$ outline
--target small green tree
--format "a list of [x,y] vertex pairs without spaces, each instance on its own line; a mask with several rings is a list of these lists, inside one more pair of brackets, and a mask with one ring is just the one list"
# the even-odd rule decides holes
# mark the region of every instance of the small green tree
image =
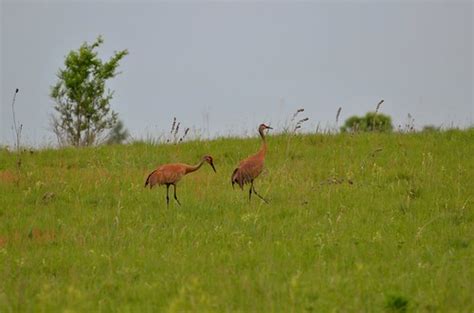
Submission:
[[107,144],[121,144],[126,140],[127,140],[129,136],[129,132],[128,131],[124,126],[123,122],[120,119],[110,131],[107,140]]
[[57,103],[54,108],[58,114],[52,118],[52,127],[60,142],[76,146],[85,146],[97,143],[104,131],[113,127],[117,120],[117,114],[109,107],[113,96],[113,91],[107,90],[105,84],[107,80],[118,75],[117,69],[120,61],[129,52],[125,50],[117,52],[106,62],[98,58],[96,50],[104,41],[100,35],[93,44],[83,43],[79,49],[71,51],[66,57],[64,64],[65,68],[59,70],[57,83],[51,89],[50,97]]
[[391,117],[387,115],[382,114],[373,112],[368,112],[364,117],[353,116],[347,119],[341,129],[342,132],[355,132],[359,131],[363,132],[372,131],[376,131],[387,132],[392,131],[393,127]]

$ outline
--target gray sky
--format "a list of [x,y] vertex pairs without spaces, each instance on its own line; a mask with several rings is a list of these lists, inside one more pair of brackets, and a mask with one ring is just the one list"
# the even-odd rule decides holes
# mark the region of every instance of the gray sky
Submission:
[[17,100],[17,118],[24,126],[24,142],[31,145],[55,143],[48,129],[48,117],[53,111],[53,104],[48,95],[50,86],[56,82],[56,74],[68,52],[79,47],[85,41],[92,42],[100,34],[106,39],[98,54],[103,58],[109,58],[115,50],[128,49],[130,53],[121,63],[121,75],[110,81],[109,86],[116,94],[111,104],[135,138],[158,134],[169,129],[174,115],[187,127],[208,128],[211,135],[240,134],[251,131],[262,121],[279,125],[297,108],[304,107],[311,122],[305,128],[310,131],[320,122],[322,126],[333,125],[337,108],[342,105],[342,120],[353,114],[361,115],[374,108],[379,99],[386,99],[381,111],[392,116],[396,125],[405,123],[408,112],[413,116],[417,128],[427,124],[467,126],[474,124],[473,81],[473,3],[469,1],[431,2],[427,1],[319,2],[121,2],[9,1],[1,0],[1,77],[0,144],[12,143],[11,101],[15,87],[21,88]]

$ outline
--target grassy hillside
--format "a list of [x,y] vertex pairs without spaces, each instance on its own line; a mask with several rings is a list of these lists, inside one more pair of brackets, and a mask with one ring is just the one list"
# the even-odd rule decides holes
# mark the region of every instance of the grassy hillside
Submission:
[[[16,168],[16,155],[0,150],[0,312],[130,312],[232,311],[249,312],[410,312],[472,312],[474,308],[474,131],[449,131],[444,133],[270,136],[265,172],[256,183],[257,190],[271,201],[267,205],[255,197],[249,205],[246,191],[231,190],[230,176],[238,160],[257,150],[259,139],[231,139],[156,146],[141,144],[80,149],[47,150],[24,154],[20,173]],[[178,184],[179,207],[173,202],[166,210],[164,186],[150,190],[142,187],[147,174],[160,163],[180,161],[195,164],[203,154],[211,154],[215,160],[217,175],[206,164],[201,170],[186,177]]]

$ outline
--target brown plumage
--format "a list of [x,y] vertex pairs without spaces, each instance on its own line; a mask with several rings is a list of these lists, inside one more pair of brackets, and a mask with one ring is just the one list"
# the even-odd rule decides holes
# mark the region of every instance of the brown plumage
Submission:
[[203,157],[199,163],[193,166],[188,164],[178,163],[166,164],[159,167],[148,175],[145,183],[145,187],[150,186],[150,190],[154,185],[166,185],[167,189],[166,199],[167,201],[167,208],[169,205],[169,186],[173,184],[174,190],[174,198],[180,206],[180,203],[176,195],[176,185],[182,178],[185,175],[197,171],[206,161],[213,169],[215,173],[216,171],[213,162],[213,158],[207,155]]
[[238,167],[233,171],[231,179],[232,185],[234,188],[234,184],[238,184],[242,190],[245,184],[250,183],[249,196],[249,202],[251,199],[252,192],[264,201],[266,202],[268,201],[257,193],[253,184],[255,179],[260,175],[263,170],[265,157],[267,149],[267,145],[264,132],[267,129],[273,129],[265,124],[261,124],[258,129],[260,135],[262,139],[262,145],[259,151],[254,155],[248,157],[240,162]]

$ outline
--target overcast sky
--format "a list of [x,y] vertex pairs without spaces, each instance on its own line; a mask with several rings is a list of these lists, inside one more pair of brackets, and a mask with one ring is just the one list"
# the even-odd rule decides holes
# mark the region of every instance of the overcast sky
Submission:
[[174,115],[186,126],[207,129],[212,136],[251,132],[262,122],[280,125],[297,108],[304,107],[311,122],[305,129],[314,129],[319,122],[322,126],[333,125],[338,107],[342,107],[342,119],[372,110],[380,99],[386,99],[381,111],[392,116],[396,125],[405,123],[408,112],[413,116],[417,127],[428,124],[463,127],[474,124],[473,81],[473,3],[469,1],[432,2],[428,1],[318,2],[148,2],[40,1],[30,2],[1,0],[1,77],[0,144],[12,143],[11,101],[15,87],[20,89],[17,99],[17,118],[24,126],[25,144],[42,145],[55,142],[48,128],[48,117],[53,111],[53,103],[48,94],[66,54],[86,41],[91,42],[100,34],[106,39],[98,54],[103,58],[109,58],[115,50],[128,49],[130,54],[123,59],[120,66],[122,73],[107,84],[116,93],[111,105],[136,139],[168,130]]

